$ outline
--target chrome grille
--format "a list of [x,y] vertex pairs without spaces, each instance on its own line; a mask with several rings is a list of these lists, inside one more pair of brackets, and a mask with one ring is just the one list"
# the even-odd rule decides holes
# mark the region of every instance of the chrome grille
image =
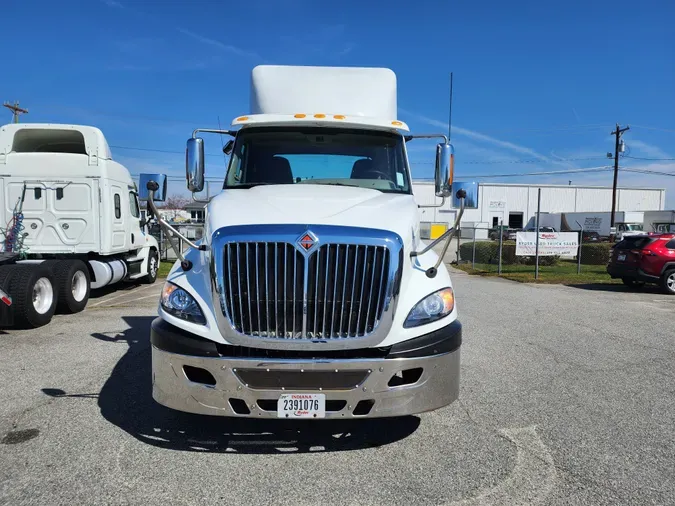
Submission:
[[234,328],[242,334],[260,337],[280,337],[293,338],[302,336],[303,310],[303,285],[305,258],[292,244],[275,242],[244,242],[227,244],[224,249],[225,277],[224,281],[225,295],[222,305]]
[[385,246],[346,244],[323,244],[306,256],[291,243],[281,242],[235,242],[224,244],[221,307],[237,332],[251,337],[284,338],[333,339],[362,337],[374,332],[385,309],[390,280],[390,254]]
[[308,273],[307,310],[306,337],[319,338],[343,338],[364,336],[373,331],[382,314],[388,269],[388,257],[386,248],[379,246],[330,244],[321,247],[309,257]]

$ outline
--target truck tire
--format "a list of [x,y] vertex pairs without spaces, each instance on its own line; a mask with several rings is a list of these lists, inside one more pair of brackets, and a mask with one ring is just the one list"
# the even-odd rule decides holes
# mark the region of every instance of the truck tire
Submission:
[[675,269],[670,269],[663,273],[661,280],[661,286],[664,292],[671,295],[675,295]]
[[[0,266],[0,287],[5,293],[11,297],[10,290],[10,284],[16,270],[16,265],[6,265]],[[13,307],[6,307],[4,303],[0,301],[0,314],[1,328],[11,328],[14,324]]]
[[55,277],[49,268],[39,265],[17,265],[11,279],[9,286],[9,293],[13,300],[14,321],[16,326],[20,328],[35,328],[43,326],[50,322],[55,312],[57,301],[57,297]]
[[152,284],[156,281],[158,273],[159,267],[159,257],[157,251],[151,248],[147,260],[147,270],[148,274],[142,278],[143,283]]
[[90,295],[91,281],[89,270],[83,261],[76,259],[72,260],[63,260],[55,262],[50,266],[56,280],[56,289],[58,294],[57,311],[64,314],[71,314],[80,312],[86,307]]

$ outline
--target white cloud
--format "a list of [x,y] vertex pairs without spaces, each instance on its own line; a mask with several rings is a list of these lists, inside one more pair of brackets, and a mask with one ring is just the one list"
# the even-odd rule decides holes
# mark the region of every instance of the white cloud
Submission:
[[[557,165],[569,166],[569,162],[552,159],[542,154],[531,148],[523,146],[507,141],[495,138],[479,132],[453,125],[452,132],[462,136],[468,137],[474,140],[497,146],[506,150],[528,156],[531,158],[535,158],[547,163]],[[448,123],[440,121],[399,108],[402,113],[429,125],[442,128],[445,133],[448,129]]]
[[635,157],[636,153],[645,157],[654,158],[672,158],[669,154],[657,146],[652,145],[636,139],[625,139],[625,142],[629,150],[631,150],[631,155]]
[[235,55],[260,60],[262,60],[261,56],[254,52],[221,42],[221,41],[200,35],[180,27],[176,29],[181,33],[202,43],[216,47],[222,50]]

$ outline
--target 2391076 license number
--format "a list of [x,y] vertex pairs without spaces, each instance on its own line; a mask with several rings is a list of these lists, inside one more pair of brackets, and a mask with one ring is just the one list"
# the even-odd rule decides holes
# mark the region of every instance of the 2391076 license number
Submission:
[[325,418],[325,394],[303,394],[282,394],[278,400],[277,407],[277,413],[279,418]]

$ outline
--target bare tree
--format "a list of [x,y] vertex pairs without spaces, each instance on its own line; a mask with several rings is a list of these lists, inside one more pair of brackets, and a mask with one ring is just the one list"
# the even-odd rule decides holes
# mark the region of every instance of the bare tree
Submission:
[[190,201],[189,199],[181,195],[174,194],[166,198],[161,207],[165,212],[165,218],[170,220],[175,219],[178,215],[178,211],[182,210]]

